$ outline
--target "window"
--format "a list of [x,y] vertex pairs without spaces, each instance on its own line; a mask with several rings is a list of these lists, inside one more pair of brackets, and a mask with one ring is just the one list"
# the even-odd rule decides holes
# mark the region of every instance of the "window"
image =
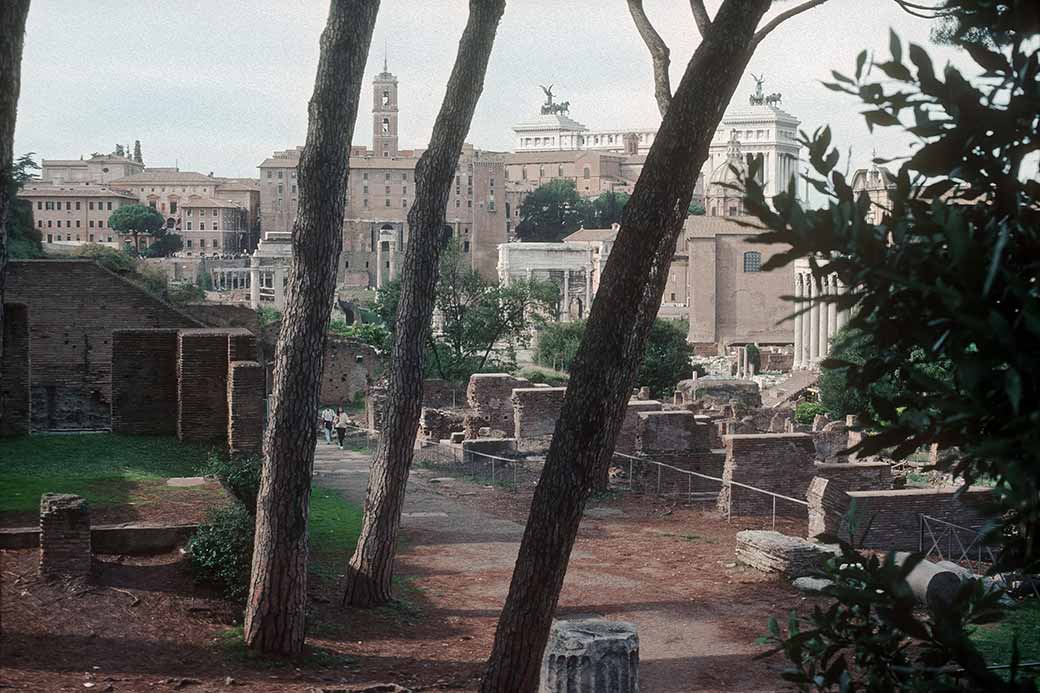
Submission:
[[369,192],[367,183],[366,185],[363,185],[363,193],[366,194]]
[[277,178],[279,179],[283,179],[284,172],[280,170],[279,170],[277,174]]
[[170,210],[171,214],[176,213],[178,204],[177,201],[171,201],[170,204]]
[[744,252],[743,258],[744,272],[757,272],[761,271],[761,253],[754,251]]
[[89,242],[93,243],[94,241],[94,234],[89,234]]
[[213,239],[211,244],[213,248],[218,248],[219,246],[218,240],[217,239]]
[[368,180],[368,172],[363,172],[362,176],[363,180]]
[[385,201],[385,205],[386,207],[390,207],[391,202],[389,198],[386,198]]
[[65,209],[67,210],[65,211],[70,211],[71,209],[71,202],[67,201],[66,200],[65,206],[66,205]]
[[407,172],[403,172],[401,175],[401,180],[404,182],[408,181]]
[[472,208],[472,200],[467,200],[467,206],[468,208]]
[[296,184],[292,184],[291,189],[292,194],[296,194],[297,192],[297,188]]
[[81,222],[80,220],[76,220],[75,225],[76,223],[76,228],[80,228],[81,226]]
[[408,190],[407,189],[407,185],[402,185],[402,195],[407,195]]
[[38,220],[38,228],[42,228],[43,226],[43,222],[42,220]]
[[388,195],[390,194],[390,187],[391,186],[387,185],[385,187],[385,194]]
[[187,239],[185,242],[186,247],[190,249],[193,245],[193,243],[192,239]]
[[456,199],[455,202],[455,207],[458,208],[460,207],[460,200]]
[[407,199],[402,198],[402,208],[407,208],[408,202],[407,204]]
[[112,202],[110,201],[108,202],[107,203],[107,210],[112,210]]
[[272,178],[273,173],[270,169],[268,170],[267,171],[267,178],[270,179]]
[[278,184],[277,189],[278,194],[282,194],[283,192],[283,186],[282,184]]
[[38,201],[37,204],[37,210],[42,210],[43,208],[43,203],[42,201]]
[[366,198],[364,199],[363,200],[363,207],[367,208],[368,206],[368,199]]
[[112,236],[108,236],[107,238],[107,242],[111,243],[112,241]]
[[95,224],[94,220],[89,220],[88,222],[88,226],[91,228],[94,228]]
[[191,231],[193,225],[191,221],[188,221],[187,223],[186,230]]
[[94,205],[93,201],[90,201],[88,204],[88,208],[89,210],[93,210],[94,209]]
[[563,167],[562,165],[558,165],[558,169],[557,174],[560,177],[564,176],[563,175]]
[[469,253],[470,251],[470,241],[467,240],[463,242],[463,249],[464,253]]
[[586,180],[590,179],[590,167],[586,166],[583,169],[583,179],[587,179]]
[[78,200],[75,204],[75,208],[78,212],[81,208],[81,204]]
[[212,225],[212,230],[218,230],[218,226],[217,222],[213,222]]
[[218,211],[217,209],[213,209],[212,212],[212,216],[214,217],[218,216]]

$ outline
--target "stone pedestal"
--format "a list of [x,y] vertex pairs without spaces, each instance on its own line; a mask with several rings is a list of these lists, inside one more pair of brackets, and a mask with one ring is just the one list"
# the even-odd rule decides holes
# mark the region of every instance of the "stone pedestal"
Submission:
[[546,648],[541,671],[540,693],[639,693],[639,646],[636,626],[630,623],[601,620],[554,621]]
[[68,494],[47,493],[41,497],[40,512],[40,554],[39,573],[44,576],[71,575],[88,575],[91,570],[92,553],[89,509],[86,500],[79,496]]

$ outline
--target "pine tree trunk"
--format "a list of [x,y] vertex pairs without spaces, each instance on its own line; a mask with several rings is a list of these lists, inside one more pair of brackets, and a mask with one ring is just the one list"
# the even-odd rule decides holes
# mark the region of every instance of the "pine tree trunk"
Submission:
[[388,394],[381,440],[370,469],[363,524],[359,540],[347,569],[343,603],[365,607],[379,605],[392,599],[391,583],[396,540],[422,403],[424,342],[429,334],[440,255],[450,236],[450,229],[445,229],[445,212],[460,153],[483,87],[486,70],[505,0],[471,0],[468,21],[461,38],[457,57],[431,137],[430,145],[418,163],[415,176],[416,200],[407,217],[410,231],[405,254],[389,377]]
[[544,649],[586,500],[598,472],[609,463],[646,342],[662,298],[677,237],[683,224],[697,174],[707,157],[709,143],[749,59],[754,28],[770,4],[769,0],[727,0],[719,11],[709,34],[697,49],[670,104],[630,200],[622,214],[622,227],[593,304],[585,334],[571,369],[571,376],[544,469],[536,490],[506,602],[498,624],[494,645],[482,684],[481,693],[535,692]]
[[245,642],[253,650],[284,655],[298,654],[303,648],[307,582],[308,547],[307,534],[308,509],[316,436],[316,418],[326,330],[334,300],[337,265],[340,254],[350,148],[358,107],[359,95],[378,7],[378,0],[333,0],[327,24],[320,41],[321,50],[314,91],[310,103],[308,133],[298,168],[299,206],[292,232],[293,255],[288,276],[286,303],[276,350],[271,414],[263,445],[264,461],[257,506],[255,544],[250,592],[245,619]]
[[[10,207],[14,201],[9,198],[14,189],[12,178],[13,144],[21,77],[20,72],[26,19],[30,5],[29,0],[10,0],[0,3],[0,367],[2,367],[4,314],[3,307],[8,249],[7,234],[7,223]],[[0,401],[0,418],[4,415]]]

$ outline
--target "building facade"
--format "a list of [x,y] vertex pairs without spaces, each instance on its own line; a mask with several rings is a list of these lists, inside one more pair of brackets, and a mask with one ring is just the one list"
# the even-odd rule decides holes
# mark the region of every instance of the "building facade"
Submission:
[[106,185],[117,179],[141,173],[145,168],[143,164],[127,157],[112,154],[92,156],[88,159],[70,160],[41,159],[41,180],[60,185],[68,185],[86,183]]
[[[398,79],[385,68],[373,81],[373,148],[354,146],[351,152],[343,230],[343,249],[339,266],[338,283],[345,287],[379,287],[399,275],[409,234],[408,215],[415,198],[415,169],[423,150],[400,150],[399,131]],[[471,266],[486,277],[495,277],[497,270],[497,245],[506,241],[505,174],[503,155],[476,149],[467,143],[460,155],[446,210],[446,222],[465,253],[471,258]],[[290,233],[298,208],[297,168],[302,147],[278,152],[260,164],[260,207],[261,227],[266,237],[271,232]]]
[[30,201],[34,224],[40,234],[45,249],[69,248],[90,243],[104,244],[116,248],[121,246],[119,234],[111,228],[109,218],[114,211],[125,205],[138,203],[136,197],[124,191],[90,183],[62,185],[39,182],[29,182],[19,191],[18,198]]

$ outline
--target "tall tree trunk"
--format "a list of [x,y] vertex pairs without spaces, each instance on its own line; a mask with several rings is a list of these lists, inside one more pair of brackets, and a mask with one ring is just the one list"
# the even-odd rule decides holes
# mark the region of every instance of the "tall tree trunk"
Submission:
[[[3,306],[5,291],[7,256],[8,256],[7,223],[10,207],[14,201],[9,197],[16,191],[13,179],[13,145],[20,85],[20,72],[26,19],[30,5],[29,0],[10,0],[0,3],[0,378],[2,378],[3,336],[4,315]],[[0,418],[4,416],[2,399],[0,401]]]
[[487,693],[534,691],[537,687],[542,655],[587,497],[597,472],[609,463],[646,342],[661,301],[677,237],[683,224],[697,174],[707,157],[709,143],[749,59],[755,27],[771,3],[767,0],[727,0],[719,11],[711,29],[694,54],[667,111],[630,200],[623,211],[621,230],[595,299],[582,343],[572,366],[565,399],[535,495],[481,691]]
[[505,0],[470,0],[468,21],[460,41],[457,57],[431,137],[430,145],[418,163],[415,176],[416,198],[408,217],[410,231],[405,256],[389,377],[388,396],[382,437],[370,470],[363,523],[359,541],[347,569],[343,602],[358,606],[375,606],[392,599],[391,583],[396,540],[421,407],[423,388],[423,345],[430,328],[441,251],[450,237],[445,228],[445,212],[460,153],[483,87],[486,70]]
[[275,356],[272,411],[263,444],[264,461],[257,506],[255,543],[250,591],[245,620],[245,642],[250,649],[293,656],[303,648],[307,579],[308,548],[307,533],[308,509],[316,436],[315,426],[326,330],[334,300],[337,265],[340,254],[350,147],[358,108],[359,94],[379,4],[378,0],[333,0],[320,42],[321,50],[314,91],[309,104],[308,134],[298,167],[299,207],[292,231],[293,254],[289,271],[286,300]]

